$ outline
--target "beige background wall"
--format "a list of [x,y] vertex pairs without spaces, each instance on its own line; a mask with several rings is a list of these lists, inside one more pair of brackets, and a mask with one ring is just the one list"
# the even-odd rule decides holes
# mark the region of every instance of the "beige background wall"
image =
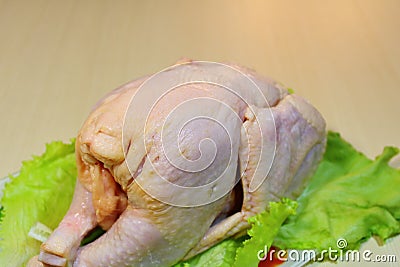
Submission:
[[19,169],[21,161],[43,152],[45,143],[56,139],[67,140],[75,135],[96,100],[112,89],[139,76],[160,70],[182,57],[215,61],[233,61],[253,68],[280,81],[308,99],[317,106],[327,120],[329,128],[339,131],[357,147],[370,156],[380,153],[384,145],[400,145],[400,1],[379,0],[341,1],[60,1],[56,0],[14,1],[0,0],[0,153],[0,177]]

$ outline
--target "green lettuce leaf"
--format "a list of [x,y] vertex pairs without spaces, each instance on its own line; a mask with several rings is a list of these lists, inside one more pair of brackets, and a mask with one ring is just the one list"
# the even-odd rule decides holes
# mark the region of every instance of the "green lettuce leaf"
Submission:
[[235,266],[239,267],[246,266],[257,266],[259,261],[257,255],[259,250],[264,250],[265,246],[270,247],[282,224],[289,215],[294,214],[297,206],[296,202],[288,199],[284,199],[280,202],[271,202],[269,210],[263,212],[252,217],[248,220],[251,226],[250,230],[248,232],[248,236],[240,239],[228,239],[218,244],[201,254],[196,256],[193,258],[175,265],[174,267],[201,267],[205,266],[222,267],[226,267]]
[[252,226],[248,232],[250,239],[245,240],[243,243],[243,247],[238,248],[234,267],[249,266],[257,266],[259,261],[257,255],[258,251],[264,249],[264,247],[270,248],[271,245],[281,226],[288,216],[294,214],[297,207],[297,203],[289,199],[283,199],[282,202],[271,202],[269,205],[269,210],[256,215],[248,219],[251,226]]
[[201,254],[194,257],[189,260],[174,265],[174,267],[189,267],[202,266],[225,267],[229,267],[233,266],[235,259],[236,251],[238,247],[242,246],[242,240],[240,239],[236,240],[232,239],[227,239],[210,249]]
[[342,139],[338,133],[329,132],[328,137],[327,149],[322,161],[308,186],[298,200],[299,206],[296,215],[291,216],[282,228],[274,242],[275,246],[282,248],[303,249],[315,249],[320,250],[337,247],[336,241],[343,238],[347,241],[346,249],[358,249],[361,243],[373,236],[383,240],[400,233],[400,171],[388,166],[388,161],[398,153],[398,149],[393,147],[386,147],[381,155],[374,160],[370,160]]
[[1,202],[4,212],[0,226],[0,266],[25,266],[26,262],[33,256],[39,253],[40,242],[28,236],[29,229],[39,221],[52,229],[56,228],[68,209],[72,198],[77,173],[75,164],[74,145],[74,141],[70,144],[64,144],[61,142],[52,142],[46,146],[46,152],[41,156],[35,156],[32,160],[24,162],[20,171],[19,175],[10,177],[11,181],[6,184]]

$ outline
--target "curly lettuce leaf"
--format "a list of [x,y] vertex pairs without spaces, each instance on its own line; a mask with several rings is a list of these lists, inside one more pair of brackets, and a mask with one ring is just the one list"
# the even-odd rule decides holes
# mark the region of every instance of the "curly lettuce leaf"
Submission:
[[193,258],[175,265],[174,267],[195,267],[212,266],[216,267],[245,266],[257,266],[259,261],[257,255],[259,250],[263,250],[265,246],[270,246],[279,230],[282,224],[289,215],[294,214],[297,206],[296,202],[288,199],[284,199],[280,202],[271,202],[269,209],[248,219],[251,226],[248,232],[248,237],[237,239],[228,239],[218,244],[201,254],[196,256]]
[[322,161],[308,186],[298,200],[299,206],[296,215],[290,216],[274,241],[274,245],[282,248],[323,250],[329,247],[336,248],[336,243],[339,238],[347,239],[347,249],[358,249],[361,243],[373,236],[383,240],[400,233],[400,171],[388,166],[388,161],[400,151],[395,147],[386,147],[381,155],[374,160],[369,159],[361,153],[357,151],[348,143],[342,139],[338,133],[329,132],[326,152]]
[[206,266],[225,267],[229,267],[233,266],[235,259],[236,251],[238,247],[242,246],[242,240],[226,239],[228,240],[223,241],[217,245],[206,251],[186,261],[177,264],[172,267],[187,267]]
[[298,204],[294,201],[289,199],[283,199],[282,202],[271,202],[269,206],[269,210],[256,215],[248,219],[251,226],[252,226],[248,232],[250,239],[245,240],[243,243],[243,247],[238,248],[234,265],[235,267],[248,266],[257,266],[259,261],[257,255],[258,251],[264,249],[265,246],[270,248],[272,243],[280,228],[289,215],[291,215],[295,213]]
[[24,162],[20,171],[19,175],[10,177],[10,181],[6,184],[3,197],[1,203],[4,210],[2,221],[0,225],[0,266],[25,266],[26,262],[33,256],[39,253],[40,242],[28,236],[29,229],[38,222],[41,222],[52,229],[56,228],[59,223],[65,214],[71,202],[77,173],[75,164],[74,145],[74,141],[68,145],[61,142],[54,142],[47,144],[45,153],[40,156],[35,156],[32,160]]

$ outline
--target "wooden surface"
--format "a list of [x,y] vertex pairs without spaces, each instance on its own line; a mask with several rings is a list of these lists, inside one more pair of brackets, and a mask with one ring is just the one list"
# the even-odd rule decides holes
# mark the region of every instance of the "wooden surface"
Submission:
[[1,127],[0,150],[0,177],[19,170],[20,162],[44,151],[44,143],[54,140],[67,140],[75,135],[95,102],[108,91],[139,76],[157,71],[172,64],[181,57],[214,61],[232,61],[255,69],[280,81],[311,101],[323,113],[329,128],[339,131],[358,148],[372,157],[379,153],[385,145],[400,145],[400,1],[203,1],[21,1],[0,1],[0,117]]

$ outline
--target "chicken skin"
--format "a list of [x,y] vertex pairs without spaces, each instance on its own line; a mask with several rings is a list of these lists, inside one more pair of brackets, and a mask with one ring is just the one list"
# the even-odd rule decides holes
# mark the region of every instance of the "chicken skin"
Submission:
[[[78,133],[76,141],[76,156],[78,175],[74,197],[68,212],[48,240],[42,244],[40,254],[29,262],[31,266],[169,266],[198,254],[224,239],[244,235],[249,227],[246,219],[266,209],[270,201],[278,201],[283,197],[296,198],[302,191],[308,179],[315,170],[324,152],[326,140],[325,121],[317,110],[305,100],[273,81],[263,77],[248,69],[234,65],[187,60],[153,75],[133,81],[113,91],[98,102]],[[84,246],[80,246],[82,239],[97,225],[107,231],[96,240]]]

